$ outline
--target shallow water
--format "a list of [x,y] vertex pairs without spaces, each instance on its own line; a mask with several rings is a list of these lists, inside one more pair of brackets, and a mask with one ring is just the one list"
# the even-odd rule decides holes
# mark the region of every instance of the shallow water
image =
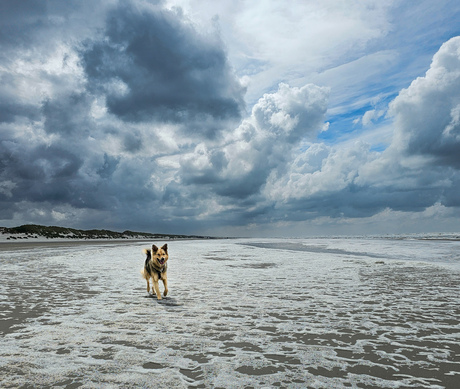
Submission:
[[146,244],[134,243],[29,249],[0,252],[2,283],[0,287],[1,317],[0,388],[52,387],[239,388],[245,387],[322,388],[457,388],[460,380],[460,242],[438,241],[407,241],[376,239],[315,239],[293,240],[253,240],[168,241],[170,256],[168,264],[169,296],[161,301],[147,294],[139,272],[144,260],[142,249]]

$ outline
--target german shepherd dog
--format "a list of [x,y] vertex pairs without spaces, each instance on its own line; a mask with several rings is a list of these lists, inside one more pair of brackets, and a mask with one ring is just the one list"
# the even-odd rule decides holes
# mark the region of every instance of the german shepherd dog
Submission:
[[147,292],[150,293],[150,279],[153,278],[153,288],[158,300],[162,299],[159,288],[159,280],[162,280],[164,287],[164,291],[163,295],[166,296],[168,292],[167,276],[167,272],[168,250],[167,244],[164,244],[160,249],[156,245],[152,245],[152,249],[144,249],[143,252],[147,256],[146,258],[144,267],[141,271],[141,273],[146,280],[147,284]]

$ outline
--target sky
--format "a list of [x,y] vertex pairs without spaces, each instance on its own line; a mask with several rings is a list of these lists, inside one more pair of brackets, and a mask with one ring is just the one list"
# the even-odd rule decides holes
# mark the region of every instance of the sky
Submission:
[[252,0],[227,0],[212,2],[202,0],[44,1],[0,1],[0,225],[9,227],[30,223],[88,229],[97,228],[165,233],[235,236],[300,237],[324,235],[387,234],[434,232],[460,232],[460,23],[460,3],[456,0],[352,0],[296,1]]

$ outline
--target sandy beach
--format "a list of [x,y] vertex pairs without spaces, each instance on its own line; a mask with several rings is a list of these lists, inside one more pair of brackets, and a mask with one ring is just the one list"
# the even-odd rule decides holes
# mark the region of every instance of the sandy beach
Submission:
[[0,386],[4,388],[58,387],[71,388],[121,387],[170,388],[456,388],[460,379],[460,242],[399,241],[371,239],[245,240],[233,240],[168,242],[170,249],[169,281],[170,295],[161,301],[147,294],[139,272],[144,260],[141,250],[147,244],[143,242],[42,242],[0,244],[0,263],[3,281],[0,288],[1,317]]

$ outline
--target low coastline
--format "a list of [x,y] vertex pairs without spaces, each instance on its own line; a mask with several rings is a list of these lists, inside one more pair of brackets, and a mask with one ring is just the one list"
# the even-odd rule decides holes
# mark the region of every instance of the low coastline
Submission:
[[171,234],[163,234],[143,232],[136,232],[128,230],[120,232],[102,229],[84,230],[54,226],[45,226],[29,224],[11,228],[5,227],[0,227],[0,252],[7,251],[28,249],[50,247],[69,247],[83,245],[122,245],[143,242],[149,242],[190,240],[221,239],[217,237],[193,235]]
[[[94,246],[123,245],[141,243],[149,244],[157,242],[182,241],[191,240],[206,240],[207,238],[189,237],[191,238],[174,238],[164,239],[160,238],[144,239],[80,239],[44,238],[7,240],[0,240],[0,252],[8,251],[27,250],[37,248],[56,248],[63,247],[86,246]],[[221,238],[225,240],[229,238]]]

